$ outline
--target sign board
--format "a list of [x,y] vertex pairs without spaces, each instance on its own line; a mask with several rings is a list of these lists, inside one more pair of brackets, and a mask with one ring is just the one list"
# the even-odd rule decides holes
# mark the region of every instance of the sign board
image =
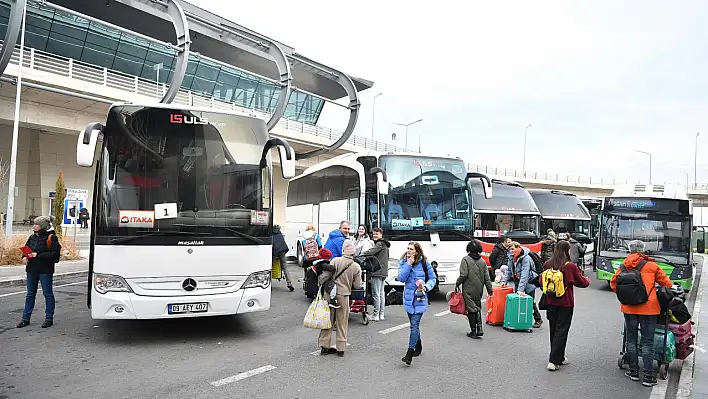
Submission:
[[269,213],[266,211],[261,211],[251,210],[251,219],[250,221],[252,225],[267,225],[268,223],[269,217]]
[[154,226],[155,215],[154,211],[132,210],[119,210],[119,227],[122,228],[126,227],[131,228],[153,228]]
[[66,199],[87,200],[88,198],[88,190],[86,189],[82,189],[66,188]]
[[156,220],[165,219],[172,219],[178,217],[177,204],[175,203],[160,203],[154,205],[155,217]]

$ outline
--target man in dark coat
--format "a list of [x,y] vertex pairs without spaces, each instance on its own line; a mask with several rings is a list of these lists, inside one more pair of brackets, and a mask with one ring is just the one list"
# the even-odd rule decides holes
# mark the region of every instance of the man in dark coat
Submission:
[[52,326],[55,307],[55,299],[53,293],[53,275],[55,271],[55,264],[59,261],[61,253],[61,247],[55,233],[51,228],[51,218],[47,216],[39,216],[34,221],[34,233],[28,238],[26,245],[32,253],[23,253],[22,261],[26,266],[27,292],[25,305],[21,321],[16,328],[22,328],[29,325],[34,306],[39,283],[41,283],[46,305],[45,312],[45,320],[41,327],[46,328]]
[[273,260],[279,259],[280,261],[281,270],[286,280],[287,287],[291,292],[294,291],[294,288],[287,270],[286,264],[286,260],[285,256],[288,251],[288,247],[283,235],[280,229],[280,226],[276,225],[273,228],[272,238],[273,236],[272,248],[272,252]]
[[508,265],[508,251],[511,246],[512,240],[507,237],[503,237],[494,247],[489,257],[490,265],[491,266],[490,275],[491,280],[494,280],[495,276],[495,272],[503,265]]

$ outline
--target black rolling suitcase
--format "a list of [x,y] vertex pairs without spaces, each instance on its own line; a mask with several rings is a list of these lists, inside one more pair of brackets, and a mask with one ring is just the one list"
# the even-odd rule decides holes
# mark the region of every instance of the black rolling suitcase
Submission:
[[312,267],[308,267],[305,272],[305,276],[303,284],[303,288],[307,297],[313,299],[316,297],[318,289],[318,277]]

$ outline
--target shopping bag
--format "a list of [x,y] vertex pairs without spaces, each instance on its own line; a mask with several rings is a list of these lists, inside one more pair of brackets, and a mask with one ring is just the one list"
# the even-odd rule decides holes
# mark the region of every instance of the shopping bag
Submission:
[[460,291],[458,287],[456,287],[454,292],[450,293],[450,298],[448,302],[450,309],[451,313],[467,315],[467,312],[463,296]]
[[282,273],[281,265],[280,263],[280,259],[274,259],[272,263],[272,273],[271,278],[274,279],[279,280],[283,278]]
[[328,304],[322,296],[322,291],[318,289],[318,294],[309,307],[306,313],[303,323],[304,327],[316,329],[331,329],[332,327],[330,312],[330,308]]

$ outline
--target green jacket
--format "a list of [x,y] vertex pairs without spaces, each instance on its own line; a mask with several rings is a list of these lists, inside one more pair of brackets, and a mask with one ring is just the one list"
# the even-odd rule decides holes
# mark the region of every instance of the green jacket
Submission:
[[491,295],[493,290],[491,279],[485,261],[480,258],[475,260],[469,254],[461,259],[460,270],[460,275],[456,282],[456,286],[462,285],[462,292],[465,302],[466,308],[469,313],[481,312],[481,300],[485,286],[489,295]]

